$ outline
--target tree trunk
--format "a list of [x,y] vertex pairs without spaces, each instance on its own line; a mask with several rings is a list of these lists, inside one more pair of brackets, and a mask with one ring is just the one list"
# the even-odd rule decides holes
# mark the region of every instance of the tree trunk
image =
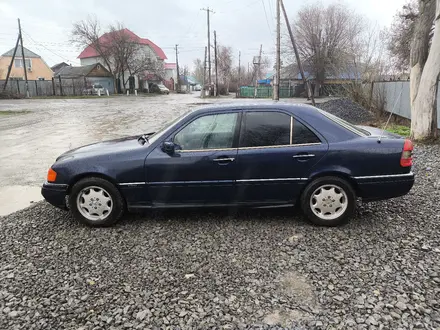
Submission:
[[428,57],[419,81],[418,91],[412,109],[411,134],[412,138],[418,140],[428,139],[437,137],[437,103],[438,81],[440,74],[440,0],[436,0],[435,23],[435,28],[429,55]]
[[321,82],[318,80],[316,80],[315,85],[314,91],[314,95],[315,97],[319,97],[320,96],[319,93],[321,85]]
[[419,0],[419,16],[416,21],[414,31],[413,39],[411,43],[410,62],[411,71],[410,72],[410,99],[412,111],[412,119],[415,115],[414,110],[414,103],[416,99],[419,87],[420,81],[424,66],[428,56],[429,48],[429,35],[435,15],[436,7],[435,9],[436,0]]

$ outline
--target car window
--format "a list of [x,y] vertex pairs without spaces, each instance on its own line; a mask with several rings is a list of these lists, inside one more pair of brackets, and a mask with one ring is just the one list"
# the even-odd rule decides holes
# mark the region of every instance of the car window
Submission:
[[293,118],[293,120],[292,144],[302,144],[319,143],[321,142],[319,138],[308,128],[300,122]]
[[240,138],[239,147],[245,147],[275,146],[282,145],[290,145],[290,136],[291,116],[278,112],[266,112],[246,112],[244,115],[243,122],[240,134]]
[[237,121],[238,113],[228,113],[224,114],[217,114],[200,117],[194,120],[174,136],[174,143],[179,146],[181,150],[191,150],[214,149],[232,148]]
[[367,136],[372,135],[367,131],[362,129],[342,119],[321,109],[317,109],[319,112],[334,122],[343,127],[361,136]]

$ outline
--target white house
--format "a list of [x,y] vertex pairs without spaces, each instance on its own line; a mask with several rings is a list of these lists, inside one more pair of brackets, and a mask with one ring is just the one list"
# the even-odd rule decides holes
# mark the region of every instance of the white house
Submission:
[[[143,55],[147,55],[153,61],[160,61],[163,63],[167,58],[163,50],[158,46],[150,40],[145,38],[141,38],[131,31],[127,29],[122,30],[122,32],[127,35],[130,39],[136,42],[141,46],[141,50],[143,53]],[[105,62],[99,55],[93,46],[90,45],[84,49],[78,57],[82,66],[98,63],[104,64]],[[129,82],[131,88],[139,89],[139,84],[140,80],[144,81],[144,86],[141,87],[144,88],[148,85],[147,77],[151,73],[146,72],[141,74],[134,76],[134,81]],[[109,40],[110,33],[106,33],[99,38],[99,42],[105,46],[106,40]],[[129,79],[129,73],[124,71],[125,79]]]

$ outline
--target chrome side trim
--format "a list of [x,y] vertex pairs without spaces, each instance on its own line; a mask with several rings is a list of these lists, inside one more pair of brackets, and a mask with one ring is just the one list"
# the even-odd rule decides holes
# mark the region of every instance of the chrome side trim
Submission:
[[149,182],[146,184],[151,185],[173,185],[192,184],[215,184],[234,183],[234,180],[210,180],[206,181],[200,180],[202,181],[173,181],[153,182]]
[[207,152],[220,151],[241,150],[261,149],[278,148],[294,147],[311,146],[316,145],[320,145],[323,143],[306,143],[304,144],[293,144],[283,145],[265,146],[247,147],[229,148],[209,149],[184,150],[176,150],[177,153],[198,152]]
[[384,175],[366,176],[362,176],[354,177],[354,179],[373,179],[386,178],[390,178],[407,177],[413,177],[415,173],[411,172],[410,173],[402,174]]
[[272,179],[244,179],[236,180],[236,182],[265,182],[282,181],[305,181],[309,179],[307,178],[274,178]]
[[238,150],[242,150],[259,149],[274,148],[293,147],[309,146],[314,145],[320,145],[323,143],[309,143],[305,144],[300,144],[284,145],[266,146],[247,147],[242,147],[238,148]]
[[59,188],[67,188],[68,186],[68,184],[63,184],[55,183],[47,182],[47,180],[44,184],[44,186],[48,187]]
[[132,182],[128,183],[119,183],[119,186],[133,186],[140,185],[144,185],[147,183],[143,182]]

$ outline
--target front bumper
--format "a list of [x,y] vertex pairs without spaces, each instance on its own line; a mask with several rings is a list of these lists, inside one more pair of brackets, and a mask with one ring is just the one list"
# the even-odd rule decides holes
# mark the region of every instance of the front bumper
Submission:
[[414,174],[411,172],[406,174],[396,175],[384,175],[365,177],[359,177],[355,178],[357,184],[359,197],[361,197],[363,201],[375,201],[388,199],[405,195],[410,191],[414,184]]
[[41,192],[46,201],[53,205],[53,206],[67,210],[68,209],[66,203],[66,197],[68,188],[68,184],[58,184],[45,182],[42,187],[42,188]]

